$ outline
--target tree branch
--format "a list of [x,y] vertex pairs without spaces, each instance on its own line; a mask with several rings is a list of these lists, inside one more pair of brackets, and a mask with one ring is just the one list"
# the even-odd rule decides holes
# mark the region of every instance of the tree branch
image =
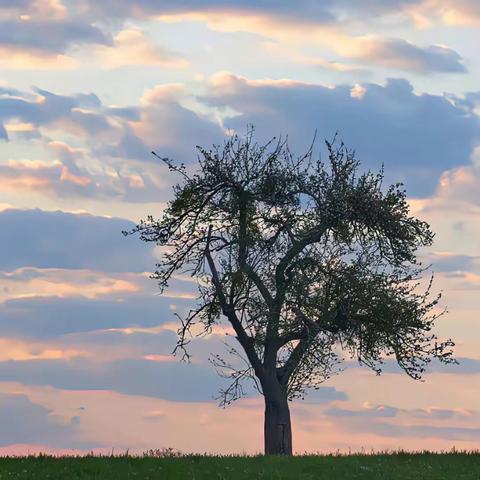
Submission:
[[269,307],[272,307],[274,303],[274,300],[271,294],[258,274],[254,270],[250,265],[246,264],[244,267],[245,272],[251,280],[252,280]]
[[211,254],[209,245],[211,236],[212,227],[210,224],[208,232],[206,248],[205,249],[205,254],[212,275],[212,279],[223,313],[227,317],[236,333],[238,341],[244,349],[246,354],[254,369],[256,374],[260,379],[263,375],[263,366],[254,348],[254,339],[247,334],[237,316],[233,306],[227,302],[225,295],[222,289],[217,268]]
[[278,338],[278,329],[279,317],[285,298],[287,280],[285,277],[285,272],[290,262],[298,255],[309,245],[318,242],[326,232],[328,228],[326,225],[320,225],[318,228],[310,230],[301,240],[294,242],[290,248],[277,265],[275,273],[276,297],[275,295],[274,302],[275,311],[271,316],[267,326],[267,340]]
[[[305,325],[305,334],[302,338],[298,338],[299,342],[293,350],[285,364],[280,370],[280,374],[284,383],[287,384],[290,377],[300,363],[304,355],[319,332],[323,330],[333,333],[337,333],[332,329],[327,327],[326,328],[318,321],[313,320],[306,315],[297,307],[293,307],[293,311],[297,316]],[[287,336],[282,338],[288,338]]]

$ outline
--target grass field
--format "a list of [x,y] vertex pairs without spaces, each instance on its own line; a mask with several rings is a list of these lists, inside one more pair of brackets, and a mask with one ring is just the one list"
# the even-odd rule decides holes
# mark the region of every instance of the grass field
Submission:
[[416,454],[396,453],[396,454],[328,456],[297,456],[292,458],[270,457],[234,457],[186,456],[175,458],[134,457],[130,456],[116,457],[65,457],[57,458],[45,456],[16,458],[10,457],[0,459],[0,480],[12,479],[66,479],[71,480],[82,479],[117,480],[126,479],[157,480],[182,479],[208,480],[221,479],[276,479],[335,480],[339,479],[432,480],[450,479],[455,480],[480,480],[480,453],[454,453],[438,454],[426,453]]

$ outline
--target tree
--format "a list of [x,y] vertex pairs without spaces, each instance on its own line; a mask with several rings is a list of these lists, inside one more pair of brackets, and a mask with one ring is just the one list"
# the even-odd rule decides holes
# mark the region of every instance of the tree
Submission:
[[432,245],[433,234],[428,224],[411,216],[401,183],[383,189],[383,169],[378,173],[358,173],[359,164],[353,152],[337,141],[327,142],[328,162],[314,158],[312,145],[304,155],[295,158],[285,141],[275,139],[262,146],[255,141],[253,128],[249,128],[245,137],[232,136],[224,144],[208,150],[198,146],[199,170],[190,175],[184,165],[176,166],[168,159],[163,159],[171,170],[181,175],[181,182],[174,187],[174,197],[158,220],[150,216],[128,234],[139,233],[141,239],[164,247],[164,255],[153,276],[163,291],[173,274],[183,271],[200,278],[198,303],[181,322],[176,350],[186,351],[192,326],[206,335],[223,319],[229,322],[244,353],[232,347],[231,353],[246,357],[246,368],[232,365],[216,354],[213,361],[233,382],[223,393],[223,404],[228,404],[242,394],[242,380],[252,378],[265,399],[264,439],[266,454],[292,454],[292,436],[288,401],[303,396],[308,388],[316,387],[334,372],[343,352],[379,373],[385,360],[392,356],[409,377],[420,379],[427,363],[434,359],[446,363],[453,362],[451,339],[440,343],[431,331],[437,317],[439,296],[431,296],[431,282],[419,292],[424,269],[416,256],[417,248]]

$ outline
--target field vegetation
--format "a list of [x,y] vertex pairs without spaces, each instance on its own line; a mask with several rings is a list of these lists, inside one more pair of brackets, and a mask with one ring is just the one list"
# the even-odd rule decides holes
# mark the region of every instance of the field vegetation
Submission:
[[325,455],[277,456],[235,456],[181,455],[171,451],[151,451],[142,456],[104,456],[88,455],[81,457],[55,457],[43,455],[26,457],[5,457],[0,459],[0,479],[56,479],[85,480],[89,479],[114,480],[131,479],[154,480],[204,480],[277,479],[334,480],[338,479],[439,480],[480,480],[480,452],[459,452],[455,451],[439,453],[425,452],[414,453],[398,452],[387,452],[375,454]]

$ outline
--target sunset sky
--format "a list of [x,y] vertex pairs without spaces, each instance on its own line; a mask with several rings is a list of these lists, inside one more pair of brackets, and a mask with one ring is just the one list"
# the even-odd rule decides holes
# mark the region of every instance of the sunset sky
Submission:
[[423,383],[415,382],[389,364],[381,377],[349,360],[344,371],[307,398],[292,405],[294,448],[297,452],[397,448],[472,448],[480,446],[480,8],[479,0],[171,0],[0,0],[0,454],[40,451],[141,450],[167,447],[196,452],[260,452],[263,445],[263,399],[252,395],[223,410],[214,398],[224,383],[208,363],[209,352],[222,353],[225,341],[235,344],[226,327],[191,343],[192,363],[187,365],[170,355],[177,339],[175,313],[184,314],[195,300],[196,284],[190,277],[177,276],[164,296],[159,296],[155,282],[149,278],[160,252],[122,233],[147,215],[160,216],[174,180],[167,168],[149,153],[153,150],[191,168],[196,162],[195,146],[221,143],[230,132],[244,133],[248,123],[255,124],[259,140],[288,133],[292,150],[302,153],[318,130],[318,137],[331,139],[336,131],[367,168],[378,169],[384,163],[388,182],[404,182],[414,214],[430,223],[436,234],[434,246],[421,253],[436,275],[435,286],[449,312],[438,321],[438,335],[455,339],[459,366],[443,368],[433,364]]

